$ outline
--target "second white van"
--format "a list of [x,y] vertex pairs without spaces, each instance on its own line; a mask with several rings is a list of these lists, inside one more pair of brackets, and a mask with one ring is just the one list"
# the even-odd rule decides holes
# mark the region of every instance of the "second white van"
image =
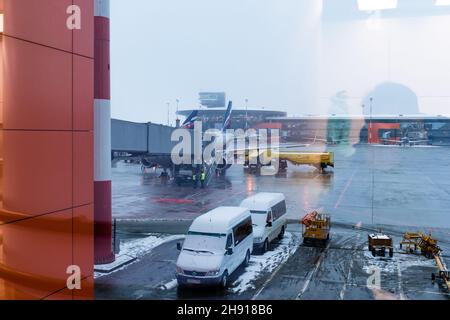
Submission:
[[190,228],[183,244],[179,243],[177,246],[181,251],[176,264],[176,275],[179,286],[182,287],[188,285],[219,285],[226,288],[230,276],[241,264],[248,265],[253,248],[253,231],[252,220],[250,212],[247,208],[235,207],[219,207],[195,219]]
[[249,209],[252,215],[254,239],[254,249],[263,253],[269,250],[270,243],[277,238],[281,240],[285,233],[287,222],[286,212],[287,214],[285,196],[280,193],[259,193],[242,201],[241,206]]

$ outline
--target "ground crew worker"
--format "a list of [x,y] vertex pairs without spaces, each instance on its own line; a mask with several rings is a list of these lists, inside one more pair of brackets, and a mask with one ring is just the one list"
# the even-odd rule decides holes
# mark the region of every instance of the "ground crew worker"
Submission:
[[194,185],[194,189],[197,189],[198,184],[197,179],[197,175],[195,172],[192,177],[192,180]]
[[202,170],[200,179],[201,181],[201,188],[203,189],[205,186],[206,174],[204,170]]

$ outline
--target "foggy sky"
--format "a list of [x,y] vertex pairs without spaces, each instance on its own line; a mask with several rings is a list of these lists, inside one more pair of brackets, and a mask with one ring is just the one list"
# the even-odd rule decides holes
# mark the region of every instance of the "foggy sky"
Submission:
[[[450,108],[450,43],[441,39],[450,38],[450,20],[448,15],[423,17],[419,14],[408,18],[361,14],[351,17],[345,7],[354,6],[354,0],[340,0],[342,10],[328,10],[323,18],[321,0],[111,0],[111,35],[112,117],[141,122],[167,123],[167,102],[171,103],[170,119],[173,124],[177,97],[181,100],[180,109],[198,108],[197,95],[199,91],[225,91],[237,108],[243,108],[248,97],[250,108],[262,108],[287,111],[291,115],[336,113],[336,96],[340,99],[338,113],[362,113],[361,105],[372,91],[383,87],[383,83],[393,83],[414,93],[417,104],[412,113],[446,114]],[[404,104],[392,108],[389,98],[394,93],[390,92],[385,98],[388,108],[378,108],[408,113],[410,106]],[[329,9],[328,4],[336,1],[324,0],[324,9]],[[393,101],[408,101],[412,99],[397,99]],[[383,97],[383,93],[377,92],[378,96]],[[424,12],[422,7],[416,12]]]

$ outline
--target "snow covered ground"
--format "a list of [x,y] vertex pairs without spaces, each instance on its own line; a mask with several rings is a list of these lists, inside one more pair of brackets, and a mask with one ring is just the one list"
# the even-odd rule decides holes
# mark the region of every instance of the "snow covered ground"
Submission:
[[272,250],[267,252],[263,255],[257,256],[255,255],[251,257],[249,265],[245,270],[245,271],[233,284],[229,291],[236,293],[241,293],[249,289],[255,289],[253,282],[258,279],[262,275],[274,271],[278,266],[286,262],[290,256],[294,254],[299,247],[301,239],[300,239],[292,234],[287,232],[281,242]]
[[[253,284],[256,280],[265,274],[273,272],[278,267],[283,264],[295,253],[299,246],[301,239],[286,231],[285,236],[281,242],[272,245],[274,249],[267,252],[263,255],[252,255],[249,265],[234,283],[230,287],[230,291],[238,294],[250,289],[255,288]],[[95,272],[93,276],[97,279],[105,275],[110,274],[125,269],[132,264],[138,262],[144,256],[148,254],[155,248],[167,242],[184,239],[183,235],[166,236],[158,235],[151,235],[141,239],[132,240],[121,244],[120,256],[127,256],[137,258],[133,262],[115,270],[109,273],[105,273]],[[160,290],[171,290],[177,287],[177,279],[173,279],[164,285],[160,286]]]
[[159,246],[164,243],[177,240],[183,239],[186,237],[183,235],[174,235],[170,236],[166,235],[151,235],[144,238],[128,241],[120,244],[120,252],[119,256],[126,256],[137,259],[131,263],[124,266],[109,273],[94,272],[94,278],[99,278],[105,275],[113,273],[126,268],[130,265],[139,261],[141,257],[142,257],[149,253],[153,249]]
[[399,268],[402,272],[403,271],[411,267],[419,266],[422,267],[434,267],[435,263],[433,259],[428,259],[423,256],[419,255],[406,254],[400,253],[395,253],[393,258],[385,257],[373,257],[371,252],[367,250],[364,254],[366,262],[363,268],[367,273],[371,273],[373,267],[379,268],[380,272],[388,274],[393,274],[398,273]]

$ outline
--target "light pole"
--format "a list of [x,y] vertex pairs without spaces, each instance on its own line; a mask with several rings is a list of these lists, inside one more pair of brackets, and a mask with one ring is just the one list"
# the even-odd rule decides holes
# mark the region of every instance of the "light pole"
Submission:
[[373,142],[372,131],[372,118],[373,102],[373,97],[370,97],[370,115],[369,130],[370,134],[369,135],[370,139],[369,143],[372,143]]
[[245,128],[247,131],[248,127],[248,104],[249,100],[247,97],[245,100],[246,105],[246,109],[245,120],[246,121]]
[[[374,149],[372,148],[371,152],[372,162],[371,166],[372,166],[371,170],[372,180],[372,191],[371,208],[372,222],[372,226],[374,223],[374,190],[375,186],[374,169],[375,164]],[[370,145],[372,142],[372,129],[373,101],[373,97],[370,97],[370,110],[369,127],[368,132],[369,130],[368,141]],[[361,108],[365,109],[365,104],[363,104]]]
[[[369,144],[372,143],[372,123],[373,101],[373,97],[370,97],[370,115],[369,119],[368,134],[368,142]],[[363,103],[362,108],[365,109],[365,104],[364,105]]]

